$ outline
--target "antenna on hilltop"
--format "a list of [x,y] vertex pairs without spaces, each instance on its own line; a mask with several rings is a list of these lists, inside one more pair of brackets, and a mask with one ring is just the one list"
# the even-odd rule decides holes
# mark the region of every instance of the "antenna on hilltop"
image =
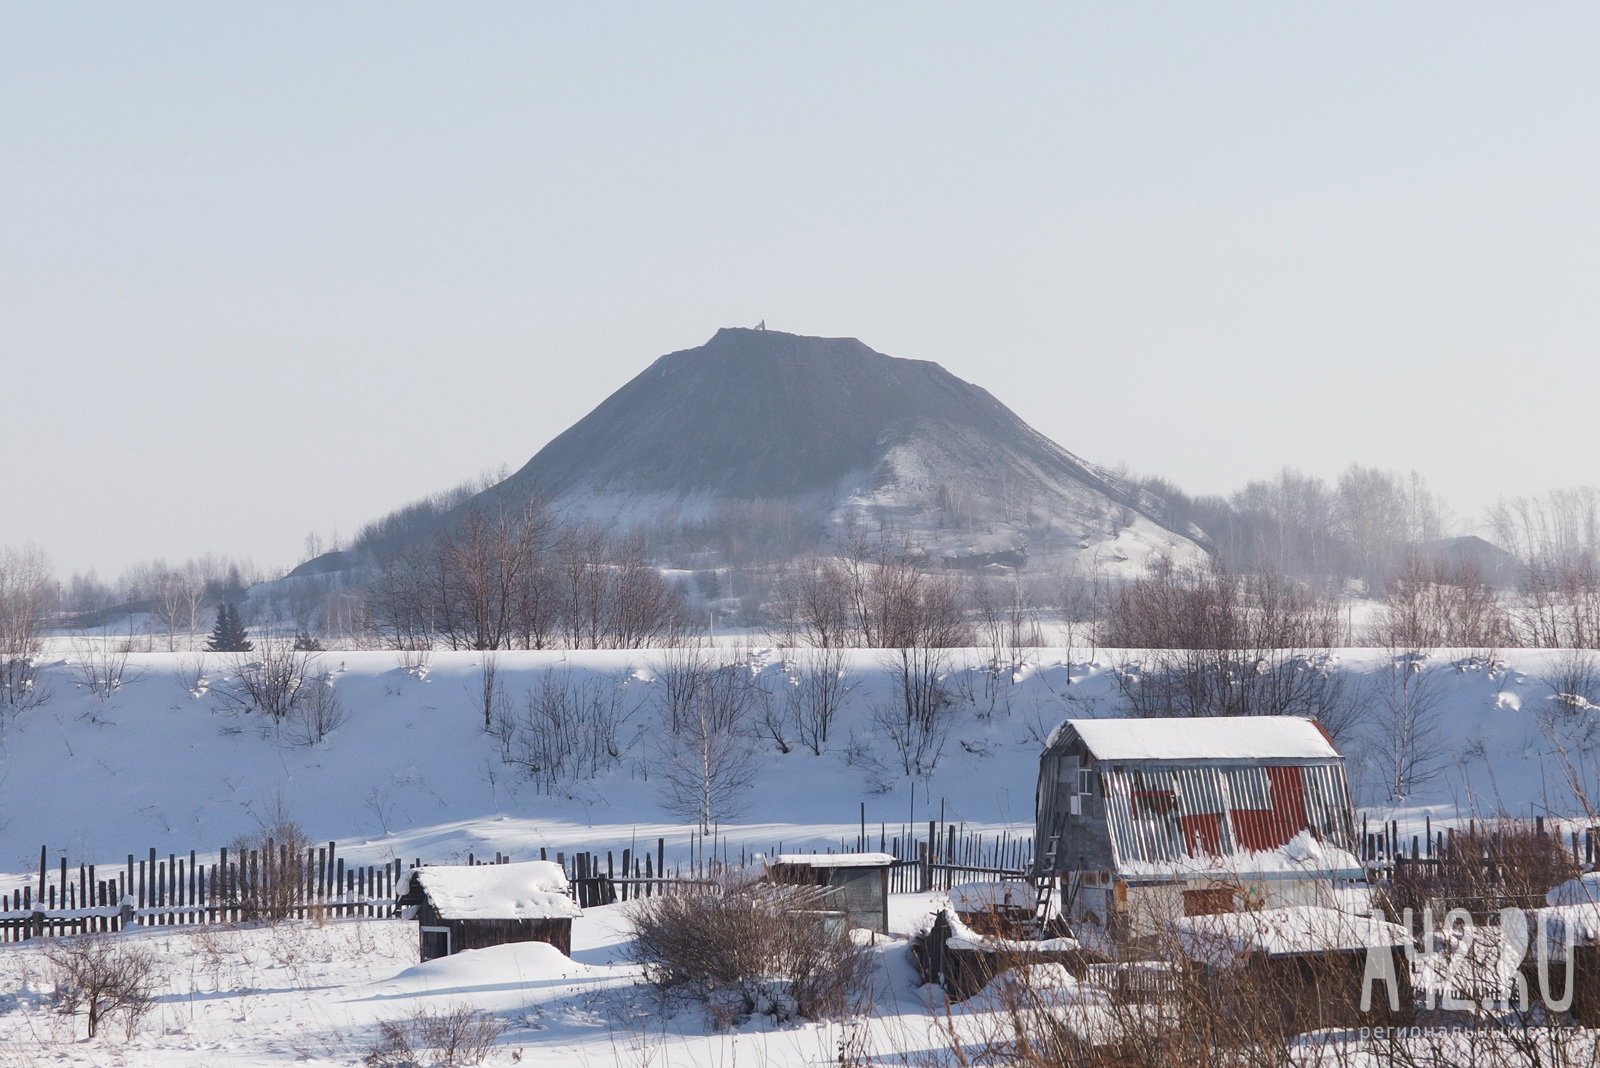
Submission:
[[755,327],[754,329],[760,331],[765,331],[766,329],[765,322],[763,318]]

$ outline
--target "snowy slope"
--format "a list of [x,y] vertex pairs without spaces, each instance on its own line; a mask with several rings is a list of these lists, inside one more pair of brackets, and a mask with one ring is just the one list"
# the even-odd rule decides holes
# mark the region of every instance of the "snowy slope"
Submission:
[[[422,676],[402,670],[392,652],[333,652],[322,655],[346,710],[346,721],[320,745],[296,745],[257,714],[231,711],[215,696],[228,674],[222,656],[209,658],[209,691],[194,697],[174,673],[186,654],[135,654],[121,691],[103,704],[74,683],[72,665],[59,658],[43,671],[52,700],[5,722],[0,742],[0,871],[34,870],[42,843],[54,858],[109,863],[153,846],[160,852],[210,851],[258,828],[279,805],[315,839],[338,839],[352,860],[506,854],[517,860],[537,859],[539,849],[609,849],[666,838],[679,851],[691,829],[664,809],[656,750],[659,652],[501,653],[498,664],[504,692],[517,704],[551,666],[602,676],[623,686],[630,715],[620,762],[601,777],[545,794],[499,758],[498,742],[483,731],[478,653],[436,653]],[[853,652],[854,685],[825,755],[764,743],[745,814],[720,831],[733,850],[809,849],[857,836],[863,801],[871,834],[892,836],[943,811],[950,822],[1026,829],[1031,822],[1037,758],[1044,739],[1063,718],[1112,715],[1120,706],[1113,668],[1132,659],[1125,652],[1033,649],[1014,677],[988,674],[979,651],[957,652],[949,685],[959,698],[942,762],[927,781],[905,777],[872,714],[893,697],[879,652]],[[1362,798],[1384,816],[1451,818],[1500,812],[1579,814],[1555,755],[1533,712],[1550,706],[1551,685],[1566,653],[1515,650],[1493,671],[1464,651],[1440,651],[1425,660],[1431,704],[1425,731],[1437,773],[1401,805],[1386,805],[1379,770],[1381,703],[1371,699],[1373,722],[1341,739]],[[1387,653],[1345,649],[1336,661],[1353,694],[1387,679]],[[1579,709],[1563,728],[1569,751],[1592,726],[1593,709]],[[780,655],[769,650],[754,655],[767,685],[782,685]]]

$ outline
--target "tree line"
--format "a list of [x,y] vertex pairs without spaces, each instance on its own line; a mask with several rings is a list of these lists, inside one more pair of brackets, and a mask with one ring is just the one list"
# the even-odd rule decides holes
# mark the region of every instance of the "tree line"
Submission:
[[425,541],[398,549],[381,562],[368,588],[364,605],[371,630],[388,646],[400,649],[453,649],[642,648],[669,643],[686,625],[683,597],[648,559],[642,536],[617,536],[597,524],[561,524],[536,502],[514,511],[473,511]]

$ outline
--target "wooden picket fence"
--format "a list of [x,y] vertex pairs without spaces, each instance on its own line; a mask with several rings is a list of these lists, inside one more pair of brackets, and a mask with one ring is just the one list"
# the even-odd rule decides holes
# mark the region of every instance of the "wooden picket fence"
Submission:
[[229,923],[322,915],[330,917],[389,916],[394,914],[394,888],[403,871],[400,859],[383,865],[348,865],[332,843],[307,849],[303,855],[269,840],[264,848],[241,852],[221,849],[216,863],[201,862],[194,851],[160,857],[153,847],[142,860],[129,853],[125,866],[109,872],[95,865],[80,864],[74,874],[64,859],[52,870],[42,848],[38,883],[0,894],[0,941],[13,942],[31,938],[123,929],[131,925],[160,926]]
[[[669,865],[665,838],[658,838],[654,849],[588,850],[554,855],[566,871],[579,906],[585,907],[622,902],[663,892],[673,887],[713,885],[730,876],[753,874],[759,858],[769,859],[783,853],[781,841],[764,854],[755,853],[747,843],[735,853],[727,844],[690,835],[686,852]],[[928,822],[926,836],[890,836],[883,829],[875,842],[865,830],[854,842],[842,839],[836,852],[885,852],[895,858],[889,872],[890,893],[908,893],[944,890],[967,881],[1031,878],[1034,845],[1031,836],[965,831],[957,825]]]
[[[0,942],[140,927],[218,924],[311,917],[390,917],[396,914],[395,889],[406,867],[400,858],[381,865],[357,865],[338,855],[335,842],[295,851],[268,840],[263,848],[241,852],[221,848],[215,862],[201,861],[195,852],[162,856],[152,847],[142,859],[131,853],[116,869],[82,863],[73,872],[64,858],[52,868],[42,847],[38,881],[0,893]],[[669,864],[666,838],[658,838],[654,847],[559,852],[552,858],[541,848],[540,859],[553,859],[566,870],[574,898],[584,908],[656,895],[675,887],[712,885],[735,874],[753,874],[761,856],[746,845],[734,852],[726,842],[692,834]],[[935,891],[975,879],[1027,878],[1034,858],[1032,837],[978,833],[929,821],[926,836],[880,834],[875,843],[865,831],[855,842],[841,840],[838,852],[884,851],[895,858],[890,870],[890,893]],[[510,862],[510,857],[496,852],[494,863]],[[783,853],[780,842],[765,857]],[[489,863],[469,855],[467,864]]]

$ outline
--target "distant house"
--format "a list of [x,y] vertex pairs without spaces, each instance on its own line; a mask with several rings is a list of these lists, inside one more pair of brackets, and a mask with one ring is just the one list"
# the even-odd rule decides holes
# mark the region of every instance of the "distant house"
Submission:
[[777,856],[767,869],[768,880],[775,883],[830,888],[829,902],[844,911],[847,927],[887,933],[888,871],[895,861],[888,853],[867,853],[817,854],[790,854]]
[[402,919],[418,921],[421,960],[428,960],[467,950],[515,942],[544,941],[570,956],[572,920],[582,912],[569,895],[569,885],[562,867],[547,860],[489,865],[416,867],[407,871],[396,888]]
[[1074,923],[1089,922],[1122,934],[1147,934],[1169,917],[1232,912],[1236,909],[1331,904],[1338,883],[1361,878],[1343,758],[1318,722],[1296,716],[1209,718],[1071,719],[1055,730],[1042,753],[1036,798],[1037,874],[1058,876],[1060,900]]

